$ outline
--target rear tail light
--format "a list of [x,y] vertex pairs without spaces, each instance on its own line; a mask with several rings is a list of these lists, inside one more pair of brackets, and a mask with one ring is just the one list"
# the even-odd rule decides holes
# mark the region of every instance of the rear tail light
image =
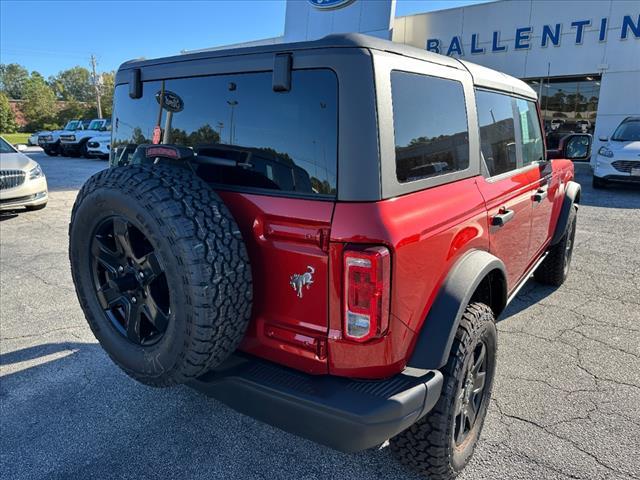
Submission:
[[379,246],[360,250],[344,250],[344,313],[343,326],[345,338],[355,341],[361,342],[384,335],[388,329],[389,319],[390,265],[390,254],[387,248]]

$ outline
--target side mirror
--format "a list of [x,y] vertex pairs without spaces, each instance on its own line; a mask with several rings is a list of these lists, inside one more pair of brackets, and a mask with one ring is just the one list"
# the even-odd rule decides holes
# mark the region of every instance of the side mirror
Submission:
[[600,136],[599,139],[602,142],[606,142],[610,139],[606,136]]
[[587,160],[591,157],[592,137],[590,134],[571,134],[562,139],[562,157],[567,159],[576,160]]
[[27,150],[27,146],[23,144],[16,144],[15,147],[19,152],[23,152]]

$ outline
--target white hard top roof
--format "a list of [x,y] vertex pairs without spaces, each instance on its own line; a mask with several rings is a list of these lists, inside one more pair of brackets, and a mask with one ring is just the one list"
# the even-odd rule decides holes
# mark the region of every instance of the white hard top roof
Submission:
[[513,94],[537,100],[537,95],[535,91],[523,81],[508,75],[467,61],[459,60],[468,70],[472,76],[475,85],[477,86],[509,92]]

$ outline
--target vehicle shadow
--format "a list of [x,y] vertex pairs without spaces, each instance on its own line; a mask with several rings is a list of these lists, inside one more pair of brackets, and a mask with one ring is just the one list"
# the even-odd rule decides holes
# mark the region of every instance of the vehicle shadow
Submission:
[[506,320],[536,304],[543,300],[556,291],[560,287],[554,287],[541,284],[535,281],[532,275],[527,281],[518,294],[509,304],[496,320],[498,323]]
[[1,222],[13,219],[18,217],[18,213],[13,211],[6,211],[8,212],[4,212],[0,213],[0,222]]
[[392,478],[417,480],[421,477],[409,471],[393,460],[388,448],[374,449],[354,454],[344,454],[284,432],[237,413],[219,402],[186,387],[158,389],[143,386],[128,377],[110,361],[99,345],[94,343],[64,342],[44,344],[4,353],[0,357],[3,373],[0,389],[2,424],[0,467],[4,478],[96,478],[283,479],[319,479]]
[[[0,366],[6,366],[40,358],[56,353],[67,351],[73,351],[79,348],[83,347],[88,344],[69,342],[63,342],[59,343],[52,343],[28,347],[23,349],[5,353],[0,353]],[[10,375],[3,375],[3,379],[7,380]]]

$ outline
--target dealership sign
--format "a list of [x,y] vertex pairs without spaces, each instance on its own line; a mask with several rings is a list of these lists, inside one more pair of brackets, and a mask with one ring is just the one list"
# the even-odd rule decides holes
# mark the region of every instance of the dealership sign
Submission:
[[[493,31],[491,38],[483,38],[477,33],[471,34],[469,54],[484,54],[488,52],[506,52],[511,46],[515,50],[528,50],[533,46],[546,47],[550,45],[559,47],[563,28],[562,23],[544,25],[540,32],[540,39],[535,41],[535,46],[533,38],[534,29],[530,26],[516,28],[513,42],[501,41],[501,31]],[[437,38],[429,38],[426,43],[426,49],[433,52],[445,54],[450,56],[457,55],[465,55],[462,36],[455,36],[448,42],[443,42]],[[640,39],[640,14],[636,17],[625,15],[617,39],[624,40],[633,38]],[[570,23],[570,29],[575,32],[574,44],[579,45],[583,43],[586,28],[592,25],[592,20],[578,20]],[[602,18],[596,24],[599,42],[607,41],[608,18]],[[492,42],[490,47],[480,47],[481,42],[488,42]]]
[[325,10],[341,8],[353,2],[353,0],[308,0],[308,2],[316,8]]

